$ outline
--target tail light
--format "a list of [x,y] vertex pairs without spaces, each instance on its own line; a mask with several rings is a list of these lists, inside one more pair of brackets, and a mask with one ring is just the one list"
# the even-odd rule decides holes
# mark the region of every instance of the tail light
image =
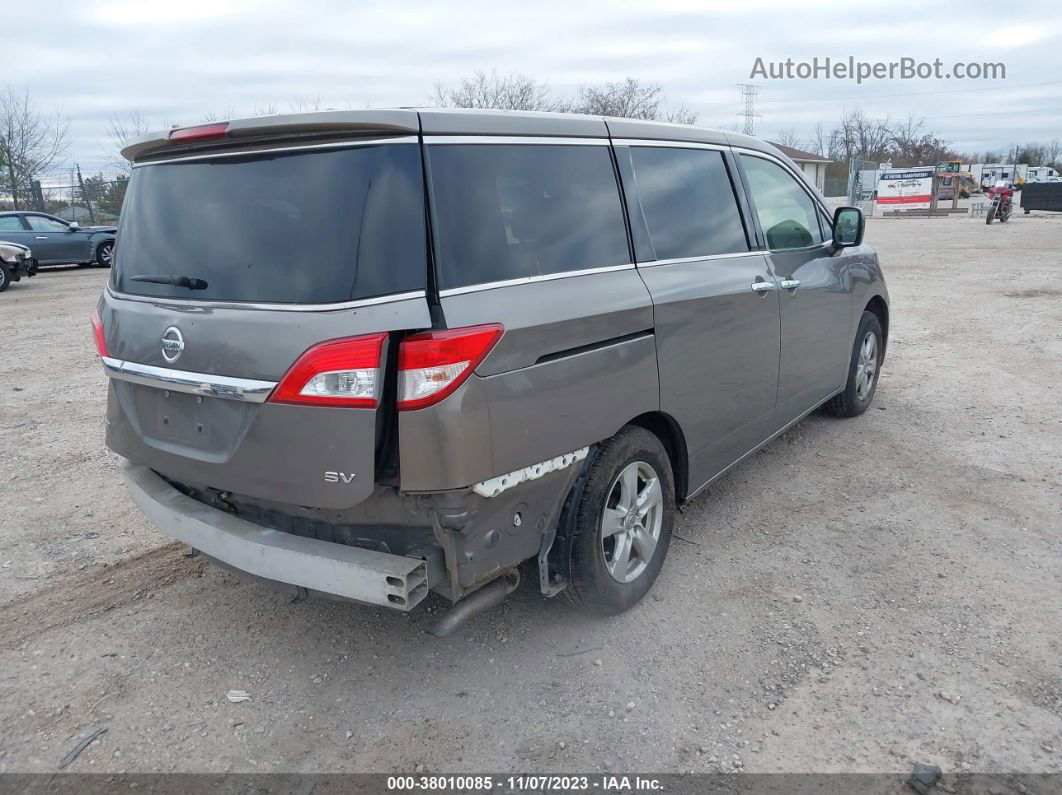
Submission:
[[468,377],[499,340],[505,330],[499,323],[451,330],[428,332],[410,336],[401,343],[398,354],[398,410],[411,410],[423,408],[439,402],[455,391]]
[[222,122],[190,127],[173,129],[169,134],[169,140],[176,142],[190,142],[227,137],[228,122]]
[[106,343],[101,319],[98,310],[93,310],[91,317],[91,322],[96,349],[100,357],[108,357],[109,355]]
[[377,406],[382,379],[381,368],[381,352],[386,332],[330,341],[314,346],[301,355],[281,380],[269,398],[270,402],[321,406],[371,408]]

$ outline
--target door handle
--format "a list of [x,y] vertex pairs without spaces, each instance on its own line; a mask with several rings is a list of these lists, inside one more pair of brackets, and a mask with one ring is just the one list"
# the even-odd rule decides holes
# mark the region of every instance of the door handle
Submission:
[[776,284],[772,281],[766,281],[759,279],[751,284],[751,288],[753,291],[764,295],[769,291],[776,289]]
[[800,280],[794,279],[790,277],[787,277],[780,282],[780,285],[783,289],[794,290],[801,285]]

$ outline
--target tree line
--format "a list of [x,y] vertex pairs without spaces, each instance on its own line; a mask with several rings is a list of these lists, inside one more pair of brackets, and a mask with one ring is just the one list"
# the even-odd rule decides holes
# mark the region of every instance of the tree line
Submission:
[[1004,149],[976,151],[958,151],[937,133],[926,128],[925,121],[910,115],[901,119],[871,117],[858,108],[843,111],[839,120],[831,127],[818,123],[809,137],[801,138],[792,128],[780,130],[775,137],[775,142],[828,158],[839,164],[847,164],[852,158],[876,163],[891,162],[897,167],[934,164],[941,161],[960,160],[964,163],[1013,163],[1051,166],[1062,169],[1062,141],[1055,139],[1047,143],[1033,142]]

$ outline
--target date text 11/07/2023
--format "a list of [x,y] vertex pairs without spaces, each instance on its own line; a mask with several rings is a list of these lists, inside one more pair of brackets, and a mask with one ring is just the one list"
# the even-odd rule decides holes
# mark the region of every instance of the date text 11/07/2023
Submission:
[[664,784],[652,776],[600,775],[439,775],[389,776],[387,780],[387,791],[396,793],[431,792],[465,792],[488,791],[503,787],[507,792],[563,792],[592,791],[621,793],[628,792],[661,792]]

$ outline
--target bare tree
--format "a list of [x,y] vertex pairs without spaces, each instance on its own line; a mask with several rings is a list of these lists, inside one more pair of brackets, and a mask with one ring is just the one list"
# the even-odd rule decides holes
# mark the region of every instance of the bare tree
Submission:
[[794,128],[779,130],[775,138],[775,142],[787,147],[795,149],[804,149],[805,145],[796,133]]
[[131,171],[129,162],[120,154],[121,150],[131,141],[146,134],[149,130],[149,122],[139,109],[134,109],[122,115],[116,114],[111,117],[107,130],[109,141],[104,150],[110,170],[117,174],[128,177]]
[[656,84],[645,84],[634,78],[628,77],[621,81],[582,87],[574,100],[556,96],[548,83],[520,74],[499,75],[496,71],[486,72],[476,71],[471,78],[463,78],[456,87],[437,83],[428,102],[441,107],[480,108],[511,110],[567,112],[694,124],[698,115],[684,105],[668,109],[662,87]]
[[235,110],[235,109],[230,106],[220,113],[212,111],[206,113],[202,118],[202,122],[210,123],[219,122],[235,118],[239,115]]
[[476,108],[533,111],[554,111],[562,109],[562,103],[554,96],[549,84],[515,72],[502,76],[493,70],[489,73],[477,70],[471,78],[462,78],[458,86],[448,87],[440,83],[435,84],[433,94],[428,101],[439,107]]
[[660,85],[650,83],[645,85],[635,78],[628,77],[621,81],[611,82],[596,86],[583,87],[569,109],[574,112],[598,115],[693,124],[697,121],[698,114],[683,106],[668,110],[665,106],[666,98]]
[[912,114],[908,114],[906,120],[893,125],[891,135],[896,150],[905,153],[912,150],[924,136],[924,120],[916,119]]
[[829,145],[829,134],[821,122],[817,122],[815,126],[811,141],[812,152],[822,157],[827,156]]
[[1062,142],[1058,139],[1052,139],[1046,146],[1046,164],[1057,167],[1062,166]]
[[869,118],[861,109],[844,111],[836,128],[830,134],[829,155],[832,159],[846,161],[852,158],[858,158],[870,161],[882,161],[890,155],[893,142],[892,122],[888,116],[880,119]]
[[322,96],[319,91],[317,94],[297,95],[287,101],[291,113],[302,112],[310,112],[322,110]]
[[19,209],[21,197],[31,195],[32,183],[51,171],[66,153],[69,123],[59,112],[49,115],[40,111],[26,89],[19,91],[8,85],[0,94],[0,161],[3,165],[0,171],[0,190],[11,194],[14,208]]

